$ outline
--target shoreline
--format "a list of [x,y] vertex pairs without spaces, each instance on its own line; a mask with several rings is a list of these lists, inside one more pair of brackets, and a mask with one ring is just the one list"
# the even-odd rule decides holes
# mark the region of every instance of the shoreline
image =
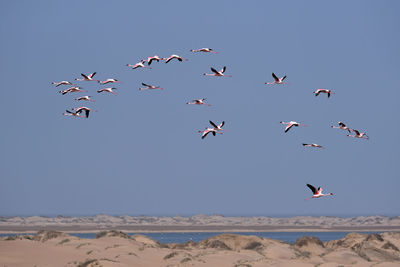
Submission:
[[400,232],[400,227],[396,226],[387,226],[339,227],[322,228],[318,227],[299,227],[259,226],[177,226],[134,226],[96,227],[63,226],[45,226],[41,227],[35,226],[16,226],[4,227],[0,227],[0,234],[35,234],[39,231],[43,230],[48,231],[58,231],[66,233],[98,233],[103,231],[116,230],[128,233],[184,233],[205,232],[218,233],[231,232],[240,233],[263,232],[332,232]]

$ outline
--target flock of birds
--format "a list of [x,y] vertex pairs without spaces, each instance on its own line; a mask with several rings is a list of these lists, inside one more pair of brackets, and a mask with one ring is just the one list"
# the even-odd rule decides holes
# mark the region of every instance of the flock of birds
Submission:
[[[137,64],[127,64],[125,65],[133,69],[142,68],[147,68],[151,69],[150,65],[154,62],[164,61],[168,63],[174,59],[180,62],[187,61],[189,60],[181,57],[181,56],[173,54],[167,58],[161,58],[157,55],[140,60]],[[210,120],[209,122],[212,127],[207,127],[202,131],[198,131],[203,139],[210,133],[214,136],[221,134],[225,131],[222,127],[226,124],[223,120],[219,125]],[[339,121],[337,126],[330,126],[333,128],[343,130],[348,132],[347,136],[350,137],[364,139],[369,139],[367,134],[358,130],[347,127],[344,123]],[[84,118],[88,118],[91,111],[97,111],[85,106],[79,106],[81,107],[73,108],[62,114],[65,116],[71,116]],[[94,72],[88,75],[81,74],[82,78],[75,78],[75,81],[88,82],[93,81],[98,83],[101,85],[120,83],[117,79],[109,78],[103,81],[94,79],[96,72]],[[70,85],[72,87],[59,91],[62,95],[73,93],[88,92],[80,87],[68,81],[52,82],[56,87],[63,85]],[[323,195],[321,186],[317,188],[311,184],[307,184],[313,194],[311,198],[305,199],[317,198],[334,195],[332,193],[324,194]],[[203,76],[228,77],[233,77],[225,74],[226,66],[225,66],[219,71],[212,67],[211,68],[212,73],[204,73]],[[282,85],[288,83],[283,81],[288,77],[286,75],[280,78],[274,73],[272,73],[273,81],[271,82],[266,82],[267,85]],[[307,126],[306,125],[293,121],[286,122],[282,121],[279,123],[286,125],[284,132],[286,133],[294,127],[303,126]],[[321,93],[326,94],[328,98],[336,93],[329,89],[318,89],[313,92],[315,96],[319,96]],[[210,106],[210,104],[205,103],[206,98],[196,99],[186,103],[189,105],[199,105]],[[142,83],[142,87],[139,88],[140,91],[145,90],[162,90],[162,87]],[[210,48],[202,48],[195,50],[196,49],[189,50],[194,53],[198,52],[218,54],[219,53]],[[101,93],[105,92],[117,95],[115,87],[107,87],[97,90],[97,93]],[[82,101],[95,102],[95,100],[90,96],[86,95],[75,98],[76,101]],[[313,143],[302,143],[304,147],[324,148],[323,146]],[[354,135],[350,135],[353,131]]]

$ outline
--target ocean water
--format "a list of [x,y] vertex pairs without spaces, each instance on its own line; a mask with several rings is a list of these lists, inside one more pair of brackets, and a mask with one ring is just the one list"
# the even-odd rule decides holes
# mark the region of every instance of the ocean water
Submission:
[[[319,238],[323,242],[340,239],[350,232],[223,232],[225,233],[245,235],[253,235],[264,238],[270,238],[283,241],[290,243],[294,243],[298,238],[305,236],[310,236]],[[144,235],[148,237],[161,243],[184,243],[190,240],[196,242],[221,234],[221,232],[189,232],[169,233],[158,232],[156,233],[126,233],[132,235],[139,234]],[[96,233],[69,233],[70,235],[75,236],[81,238],[85,238],[92,239],[96,237]],[[0,234],[0,236],[13,236],[16,234]],[[361,233],[379,233],[377,232],[358,232]]]

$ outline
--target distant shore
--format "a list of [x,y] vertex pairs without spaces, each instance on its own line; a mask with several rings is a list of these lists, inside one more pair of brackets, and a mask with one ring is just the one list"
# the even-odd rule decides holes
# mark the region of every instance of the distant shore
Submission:
[[38,216],[20,217],[15,216],[11,217],[0,217],[0,233],[35,233],[40,230],[55,231],[60,231],[70,233],[91,233],[109,230],[117,230],[134,233],[159,232],[271,232],[365,232],[400,231],[400,216],[393,217],[379,216],[365,216],[345,218],[340,217],[324,216],[315,217],[311,216],[300,216],[284,218],[257,216],[259,217],[226,217],[222,215],[197,215],[188,217],[178,216],[171,217],[141,216],[113,216],[101,214],[92,216],[72,217],[61,216],[51,217]]

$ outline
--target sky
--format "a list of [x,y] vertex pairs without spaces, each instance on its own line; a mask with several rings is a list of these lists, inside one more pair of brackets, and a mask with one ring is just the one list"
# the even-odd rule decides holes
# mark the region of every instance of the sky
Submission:
[[[192,1],[21,1],[0,1],[0,75],[2,86],[0,93],[1,130],[0,135],[0,216],[54,215],[165,215],[169,216],[203,214],[284,216],[307,215],[317,216],[400,215],[399,132],[400,63],[399,1]],[[79,78],[81,73],[97,72],[96,79],[116,78],[123,83],[115,85],[118,95],[96,93],[102,86],[94,82],[75,82],[95,99],[96,103],[82,103],[74,100],[80,93],[58,94],[68,86],[55,87],[51,82]],[[131,69],[125,66],[154,55],[166,57],[176,53],[189,61],[154,62],[151,69]],[[344,131],[330,128],[339,121],[368,134],[369,140],[349,138]],[[225,120],[225,134],[202,138],[198,131],[210,126],[208,120],[218,123]],[[96,110],[88,119],[63,116],[64,110],[84,105]],[[325,192],[333,192],[335,196],[305,201],[311,194],[306,183],[322,187]],[[287,75],[288,84],[268,86],[264,83],[272,81],[272,71],[279,76]],[[212,67],[219,69],[225,66],[230,77],[205,77]],[[307,124],[284,133],[284,126],[278,122],[292,120]],[[210,107],[186,105],[189,100],[206,97]],[[330,88],[336,93],[328,99],[324,93],[316,97],[312,94],[318,88]],[[162,86],[163,90],[139,91],[142,82]],[[220,54],[189,52],[202,47],[211,47]],[[322,144],[326,149],[302,147],[302,143]]]

